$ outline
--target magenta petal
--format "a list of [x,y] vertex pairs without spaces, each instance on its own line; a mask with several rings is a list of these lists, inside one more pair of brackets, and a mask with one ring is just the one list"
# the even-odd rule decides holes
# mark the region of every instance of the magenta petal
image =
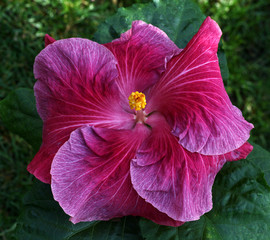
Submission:
[[44,39],[45,43],[45,47],[46,47],[50,44],[51,44],[56,41],[55,39],[50,36],[51,35],[46,34]]
[[116,61],[112,53],[105,47],[89,40],[72,38],[74,39],[69,39],[59,40],[47,46],[36,58],[34,66],[34,73],[37,80],[34,89],[37,102],[37,110],[44,123],[43,134],[43,143],[40,150],[28,167],[29,171],[42,181],[46,182],[50,182],[50,175],[49,171],[52,160],[56,152],[63,143],[68,140],[70,133],[81,126],[88,124],[110,128],[130,128],[133,123],[133,116],[127,113],[124,109],[128,107],[128,101],[123,102],[114,81],[118,76],[116,65]]
[[119,88],[125,96],[129,96],[134,91],[142,92],[157,81],[164,70],[167,62],[173,55],[178,54],[180,50],[168,37],[163,31],[158,28],[146,23],[142,21],[134,21],[132,24],[132,28],[126,32],[122,34],[120,38],[104,45],[113,52],[118,62],[118,67],[120,75],[117,81]]
[[203,23],[198,32],[179,55],[173,58],[169,63],[166,71],[158,83],[154,86],[149,95],[151,96],[146,107],[146,112],[157,111],[162,112],[173,129],[173,133],[179,138],[179,142],[183,147],[192,152],[196,152],[207,155],[220,155],[235,150],[244,144],[250,136],[250,130],[254,127],[243,118],[240,110],[233,106],[225,90],[220,72],[217,54],[218,45],[221,34],[221,31],[216,22],[209,17]]
[[116,65],[117,63],[112,53],[103,46],[86,39],[72,38],[55,41],[57,42],[48,46],[36,57],[34,67],[34,74],[37,81],[34,88],[37,101],[37,108],[41,118],[45,121],[59,116],[68,118],[72,118],[77,116],[89,119],[91,124],[108,127],[114,124],[121,125],[120,121],[128,116],[122,109],[119,103],[120,97],[115,81],[118,76]]
[[52,182],[51,186],[54,197],[60,204],[64,211],[71,216],[71,222],[76,223],[82,221],[104,220],[129,215],[137,215],[145,217],[163,225],[178,226],[183,223],[175,221],[159,211],[139,197],[133,188],[130,179],[130,160],[134,155],[141,142],[148,136],[149,130],[145,127],[141,125],[132,130],[115,130],[85,126],[72,132],[70,139],[59,149],[53,161],[51,172],[52,178]]
[[[87,126],[76,130],[72,133],[70,138],[58,151],[53,161],[51,170],[52,180],[51,186],[54,197],[66,213],[71,216],[74,223],[82,221],[105,220],[130,214],[134,209],[136,205],[136,196],[134,199],[134,191],[130,185],[129,166],[129,160],[134,156],[135,152],[143,138],[131,139],[132,132],[127,130],[121,131],[90,127]],[[144,133],[139,136],[143,137]]]
[[211,210],[212,206],[212,186],[216,175],[226,161],[227,160],[236,160],[240,157],[245,157],[253,149],[246,144],[235,152],[229,154],[217,156],[207,156],[196,153],[192,153],[186,150],[178,143],[177,138],[170,133],[169,126],[165,127],[165,120],[152,118],[148,122],[152,127],[152,135],[145,140],[139,149],[136,156],[131,163],[131,180],[134,187],[138,194],[153,206],[173,219],[179,221],[191,221],[199,219],[201,215]]
[[231,152],[227,153],[223,155],[219,155],[219,158],[221,159],[223,158],[227,160],[225,161],[234,161],[242,159],[245,159],[253,149],[253,146],[247,142],[240,147]]

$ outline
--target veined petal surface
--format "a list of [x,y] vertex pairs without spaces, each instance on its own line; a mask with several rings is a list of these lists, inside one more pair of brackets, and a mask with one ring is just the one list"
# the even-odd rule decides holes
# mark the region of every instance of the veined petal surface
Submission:
[[167,61],[174,55],[179,53],[181,51],[169,38],[162,30],[152,25],[139,20],[132,23],[132,28],[126,32],[122,34],[120,38],[104,45],[114,54],[114,55],[118,62],[119,77],[117,83],[121,92],[127,97],[134,91],[144,92],[147,88],[157,82],[161,74],[165,69]]
[[246,142],[250,135],[250,130],[254,127],[243,118],[240,110],[233,106],[225,90],[220,71],[217,54],[218,45],[221,34],[221,31],[216,22],[209,17],[203,23],[198,32],[191,40],[182,52],[171,60],[168,64],[166,71],[159,81],[150,91],[148,102],[146,109],[147,112],[157,111],[162,112],[173,129],[173,133],[179,138],[179,142],[183,147],[192,152],[196,152],[207,155],[220,155],[234,150],[240,147]]
[[28,167],[29,171],[42,181],[48,183],[50,182],[50,176],[49,172],[52,159],[59,148],[68,139],[71,132],[80,126],[88,124],[110,128],[129,128],[133,123],[133,116],[123,109],[128,108],[128,101],[123,101],[115,83],[118,73],[116,67],[117,62],[112,53],[105,47],[89,40],[83,39],[73,38],[69,39],[59,40],[47,46],[36,58],[34,66],[34,74],[37,81],[34,87],[37,104],[37,110],[44,123],[43,134],[43,143],[38,153]]
[[129,170],[130,166],[130,161],[134,156],[137,149],[141,143],[149,134],[149,130],[144,125],[138,125],[132,130],[116,130],[86,126],[72,132],[70,138],[59,150],[55,156],[51,169],[52,181],[51,186],[54,197],[66,213],[71,216],[71,222],[76,223],[82,221],[104,220],[129,215],[139,215],[150,219],[157,223],[172,226],[178,226],[183,223],[169,218],[166,214],[161,213],[150,204],[145,202],[136,192],[133,188],[131,183]]
[[148,118],[148,123],[152,128],[151,135],[144,141],[138,150],[136,156],[131,163],[131,180],[134,187],[138,194],[153,206],[173,219],[179,221],[190,221],[197,220],[205,213],[211,210],[212,206],[212,187],[216,175],[226,161],[238,160],[247,156],[253,148],[249,143],[245,143],[243,146],[231,153],[217,156],[207,156],[196,153],[192,153],[183,148],[178,142],[178,139],[170,133],[170,128],[163,117],[154,114]]

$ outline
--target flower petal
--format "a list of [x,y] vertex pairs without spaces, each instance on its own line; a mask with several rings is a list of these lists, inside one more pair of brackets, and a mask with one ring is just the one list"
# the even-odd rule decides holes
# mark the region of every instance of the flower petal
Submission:
[[43,182],[50,182],[50,176],[49,171],[52,160],[56,152],[63,143],[68,140],[70,133],[75,129],[86,124],[111,128],[130,128],[133,123],[133,115],[128,113],[123,109],[128,108],[128,101],[122,101],[115,83],[115,79],[118,75],[116,67],[116,61],[112,53],[105,47],[89,40],[73,38],[75,39],[69,39],[59,40],[47,46],[36,58],[34,66],[34,70],[35,78],[38,79],[34,87],[37,104],[37,110],[44,123],[43,136],[43,143],[40,150],[28,167],[28,170]]
[[222,158],[226,159],[226,161],[236,161],[241,159],[245,159],[253,149],[253,146],[247,142],[246,142],[239,148],[231,152],[227,153],[223,155],[219,155],[219,159],[223,159]]
[[131,163],[131,180],[134,187],[138,194],[153,206],[173,219],[179,221],[191,221],[199,219],[201,215],[211,210],[212,206],[212,186],[216,175],[226,161],[239,159],[239,157],[245,157],[253,149],[246,145],[236,150],[238,152],[217,156],[207,156],[196,153],[192,153],[184,149],[178,142],[176,137],[171,134],[169,126],[165,127],[165,120],[159,117],[155,117],[154,115],[149,118],[148,123],[152,128],[152,134],[143,143],[137,152],[136,156]]
[[167,62],[173,55],[177,54],[181,51],[168,37],[163,31],[158,28],[146,23],[142,21],[134,21],[132,24],[132,28],[126,32],[122,34],[120,38],[104,45],[116,56],[118,63],[118,67],[120,75],[118,81],[119,90],[127,97],[134,91],[142,92],[157,81],[164,70]]
[[46,47],[56,41],[55,39],[50,36],[51,35],[46,34],[44,39],[45,43],[45,47]]
[[162,224],[174,226],[178,226],[182,224],[169,218],[166,214],[161,213],[152,206],[141,199],[131,185],[129,172],[130,160],[134,155],[139,145],[150,132],[146,127],[140,125],[132,130],[115,130],[86,126],[72,132],[70,138],[58,151],[53,161],[51,172],[52,178],[52,182],[51,186],[54,197],[60,204],[64,211],[71,216],[71,222],[76,223],[82,221],[104,220],[129,215],[140,215]]
[[209,17],[203,23],[198,32],[179,55],[173,58],[169,63],[166,71],[158,83],[151,90],[149,94],[151,96],[146,107],[146,112],[158,111],[162,112],[173,129],[173,133],[179,138],[179,142],[183,147],[192,152],[196,152],[207,155],[218,155],[226,153],[238,148],[246,142],[250,135],[250,130],[254,127],[243,118],[240,110],[233,106],[225,90],[220,71],[217,54],[218,45],[221,34],[221,31],[216,22]]

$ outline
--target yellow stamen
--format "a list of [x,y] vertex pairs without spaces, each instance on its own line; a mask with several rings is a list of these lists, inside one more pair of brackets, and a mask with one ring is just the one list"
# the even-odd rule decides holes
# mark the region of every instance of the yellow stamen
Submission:
[[140,92],[136,91],[137,92],[132,92],[128,99],[129,99],[129,104],[131,109],[133,109],[135,108],[136,112],[137,111],[144,109],[146,105],[146,99],[144,94]]

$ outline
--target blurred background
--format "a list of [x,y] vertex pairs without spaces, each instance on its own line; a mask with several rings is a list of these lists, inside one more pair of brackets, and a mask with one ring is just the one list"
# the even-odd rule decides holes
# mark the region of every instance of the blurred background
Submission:
[[[99,24],[109,16],[114,14],[119,7],[127,7],[135,3],[146,3],[150,0],[88,0],[9,0],[0,0],[0,100],[6,97],[11,90],[21,87],[32,88],[35,81],[32,72],[34,57],[44,48],[44,36],[47,32],[56,39],[72,37],[81,37],[91,39]],[[255,125],[252,135],[251,140],[269,150],[270,149],[270,96],[270,0],[193,0],[199,4],[204,14],[210,16],[217,21],[223,32],[223,46],[226,54],[230,76],[229,80],[226,84],[226,88],[233,104],[242,110],[244,117]],[[18,136],[6,130],[0,120],[0,240],[13,239],[14,230],[16,226],[16,220],[21,210],[21,201],[24,194],[32,185],[33,177],[25,170],[34,153],[30,145]]]

